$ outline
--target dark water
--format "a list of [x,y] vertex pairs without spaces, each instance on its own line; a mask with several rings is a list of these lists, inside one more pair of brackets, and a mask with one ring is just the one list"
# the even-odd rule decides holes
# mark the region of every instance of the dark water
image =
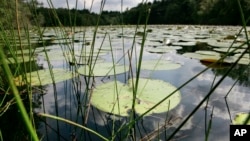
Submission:
[[[242,65],[237,65],[214,91],[207,101],[202,104],[202,105],[173,138],[174,140],[193,141],[205,140],[206,132],[210,121],[212,121],[208,140],[216,140],[225,141],[229,140],[229,127],[235,115],[240,112],[249,112],[250,104],[249,105],[250,95],[249,70],[248,66]],[[35,113],[45,113],[61,117],[85,126],[93,130],[110,139],[113,127],[116,132],[120,126],[128,124],[129,118],[123,117],[119,117],[102,112],[94,107],[90,106],[86,112],[86,85],[85,80],[87,77],[81,76],[78,78],[61,82],[54,85],[47,85],[42,87],[43,94],[39,91],[35,92],[33,98],[33,109]],[[170,111],[165,113],[149,115],[138,121],[135,125],[135,131],[136,137],[129,136],[127,140],[138,140],[142,139],[149,140],[166,140],[169,135],[173,132],[194,109],[207,94],[211,89],[222,77],[228,68],[216,69],[210,68],[180,89],[181,93],[181,102],[177,107]],[[189,48],[162,54],[151,53],[144,51],[144,59],[153,59],[161,57],[181,64],[182,66],[175,70],[156,71],[152,72],[147,70],[143,70],[140,75],[142,77],[162,80],[171,83],[176,87],[180,87],[191,78],[206,68],[199,60],[183,57],[182,53],[192,50],[194,51],[195,47]],[[64,122],[52,119],[35,116],[35,124],[40,138],[45,141],[64,140],[101,140],[100,138],[77,127]],[[1,131],[4,139],[15,140],[24,140],[17,137],[28,137],[19,119],[17,119],[18,115],[14,106],[1,117]],[[56,60],[58,61],[51,61],[53,68],[64,68],[69,70],[74,68],[64,61]],[[105,82],[113,80],[114,76],[109,77],[95,77],[95,85],[99,85]],[[128,76],[128,72],[117,76],[117,81],[125,82]],[[117,50],[113,53],[118,61],[123,55],[122,50]],[[125,48],[128,49],[132,44],[132,39],[126,37],[125,42]],[[48,68],[47,62],[41,59],[37,63],[44,68]],[[124,131],[117,135],[116,140],[120,140],[125,137],[124,133],[129,131]],[[136,53],[138,56],[140,44],[136,43]],[[110,54],[107,54],[104,59],[111,61]],[[115,42],[113,46],[122,46],[121,42]],[[8,124],[3,121],[14,121]],[[76,47],[83,43],[75,43]],[[54,45],[58,47],[68,45]],[[233,83],[239,79],[235,86]],[[97,42],[101,43],[101,37]],[[128,59],[125,59],[126,63],[128,63]],[[225,98],[226,94],[229,97]]]

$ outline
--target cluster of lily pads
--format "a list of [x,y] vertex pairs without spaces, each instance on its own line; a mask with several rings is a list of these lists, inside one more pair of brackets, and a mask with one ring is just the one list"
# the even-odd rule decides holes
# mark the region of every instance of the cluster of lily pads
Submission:
[[[231,53],[220,62],[226,63],[234,63],[241,54],[248,46],[241,43],[245,42],[243,35],[231,38],[225,38],[229,35],[236,34],[238,29],[234,30],[228,30],[226,34],[223,29],[218,29],[215,27],[197,27],[193,26],[181,27],[176,26],[161,28],[153,27],[149,26],[148,28],[153,30],[148,30],[146,36],[146,41],[142,41],[142,34],[136,34],[134,29],[127,26],[123,33],[120,28],[107,28],[99,30],[94,38],[94,32],[92,28],[67,32],[62,32],[55,29],[46,29],[42,36],[35,36],[32,42],[33,44],[36,40],[39,47],[32,49],[15,50],[14,54],[27,54],[27,58],[22,56],[22,59],[8,58],[6,62],[13,63],[19,63],[43,58],[44,62],[56,60],[60,61],[62,60],[77,66],[76,72],[68,71],[61,68],[45,69],[32,72],[17,76],[14,80],[18,86],[26,84],[33,86],[45,85],[60,82],[76,76],[80,74],[86,76],[94,76],[99,77],[103,76],[120,74],[128,71],[130,66],[126,64],[119,64],[119,62],[105,61],[105,59],[110,58],[115,51],[120,51],[125,48],[129,50],[132,44],[134,38],[137,46],[144,45],[146,51],[153,55],[158,54],[167,55],[167,53],[177,52],[182,52],[191,48],[192,50],[179,55],[208,62],[215,62],[221,59],[224,54]],[[97,86],[93,92],[91,102],[97,108],[110,113],[123,116],[128,116],[131,110],[132,100],[135,97],[135,110],[138,114],[142,114],[174,91],[177,88],[165,81],[140,78],[136,96],[133,98],[134,80],[129,80],[129,84],[124,84],[118,81],[113,81]],[[143,60],[141,63],[141,70],[168,70],[181,68],[180,64],[167,60],[157,58],[153,60]],[[148,114],[162,112],[170,110],[177,106],[180,101],[180,93],[178,90],[160,105],[153,110]],[[240,59],[239,64],[249,65],[249,54],[246,54]],[[139,33],[144,31],[138,28]],[[234,40],[237,42],[231,45]],[[130,42],[124,42],[125,39]],[[121,54],[119,57],[123,57]]]

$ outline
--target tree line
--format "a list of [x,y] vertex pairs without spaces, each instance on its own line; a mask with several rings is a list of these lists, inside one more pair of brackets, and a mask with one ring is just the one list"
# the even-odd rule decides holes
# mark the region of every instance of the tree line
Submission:
[[[0,18],[0,26],[5,27],[9,25],[14,26],[16,25],[16,14],[18,10],[19,18],[22,22],[23,26],[27,25],[54,26],[90,26],[98,24],[101,25],[109,25],[132,24],[144,24],[147,16],[149,16],[148,24],[190,24],[213,25],[242,25],[242,22],[239,8],[237,0],[155,0],[152,2],[141,3],[131,9],[127,9],[123,12],[115,11],[103,11],[100,13],[95,13],[91,12],[87,9],[48,8],[44,7],[41,3],[39,3],[35,0],[19,0],[18,7],[15,3],[15,0],[0,0],[0,13],[1,17],[8,17],[6,18]],[[250,0],[240,0],[243,12],[246,19],[250,17]]]
[[[139,18],[140,15],[142,20],[138,22],[142,25],[144,21],[145,23],[145,19],[148,9],[150,9],[150,15],[149,19],[148,24],[191,24],[214,25],[242,25],[239,7],[237,1],[238,0],[160,0],[156,0],[152,3],[142,3],[135,7],[129,10],[124,12],[124,18],[125,24],[134,24],[138,21],[134,20]],[[240,0],[244,14],[245,18],[250,18],[250,0]]]

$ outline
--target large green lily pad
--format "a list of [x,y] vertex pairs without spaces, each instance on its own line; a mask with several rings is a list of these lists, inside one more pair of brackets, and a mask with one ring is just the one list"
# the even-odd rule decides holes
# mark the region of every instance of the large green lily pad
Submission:
[[[129,116],[132,106],[133,97],[132,80],[130,79],[128,85],[122,83],[118,81],[114,81],[103,84],[96,87],[93,91],[91,100],[91,104],[102,111],[122,116]],[[165,82],[161,80],[155,80],[140,78],[139,81],[138,89],[135,102],[135,109],[136,113],[140,115],[144,113],[160,101],[172,93],[177,88],[169,83]],[[160,113],[168,111],[174,108],[179,104],[181,99],[181,95],[179,91],[177,91],[166,100],[158,106],[149,112],[147,115],[155,113]]]
[[[128,72],[128,66],[127,66],[116,64],[114,66],[112,62],[106,62],[104,63],[96,63],[94,66],[93,63],[90,67],[90,65],[86,65],[79,67],[78,72],[80,74],[88,76],[102,76],[119,74],[126,72],[127,70]],[[114,67],[115,69],[115,74],[114,73]],[[89,71],[92,70],[92,72]],[[92,69],[89,68],[91,67]]]
[[141,69],[150,70],[171,70],[176,69],[180,67],[181,67],[181,65],[177,63],[174,63],[170,61],[166,60],[144,60],[146,61],[142,61]]
[[[14,79],[16,85],[19,86],[27,84],[28,83],[29,85],[33,86],[37,86],[51,84],[53,83],[49,68],[44,70],[40,70],[28,73],[26,73],[27,83],[26,82],[24,77],[21,75],[20,75]],[[76,75],[69,71],[65,71],[67,70],[56,68],[58,69],[52,69],[54,79],[55,83],[70,79],[76,76]]]
[[[233,121],[233,124],[237,125],[241,125],[244,124],[244,123],[247,119],[249,115],[250,117],[250,114],[248,113],[238,113],[235,117]],[[247,123],[247,125],[250,125],[250,119]]]

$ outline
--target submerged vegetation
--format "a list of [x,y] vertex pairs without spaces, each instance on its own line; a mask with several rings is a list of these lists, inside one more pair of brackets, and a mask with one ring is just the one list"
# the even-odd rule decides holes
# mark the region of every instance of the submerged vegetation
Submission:
[[[101,14],[93,13],[86,9],[81,10],[57,8],[45,8],[35,0],[21,1],[15,0],[2,0],[0,4],[0,13],[7,16],[0,20],[0,140],[170,140],[174,139],[189,140],[228,139],[228,124],[249,124],[249,108],[250,72],[249,68],[250,62],[250,49],[248,20],[250,17],[249,0],[228,1],[216,0],[211,2],[206,0],[197,1],[191,0],[165,0],[150,2],[143,2],[135,7],[122,12],[102,11],[106,1],[102,1]],[[243,25],[241,26],[215,26],[177,25],[178,24],[208,24]],[[117,26],[100,26],[113,24]],[[201,134],[200,130],[204,130],[204,134]],[[195,132],[198,126],[199,132]]]

